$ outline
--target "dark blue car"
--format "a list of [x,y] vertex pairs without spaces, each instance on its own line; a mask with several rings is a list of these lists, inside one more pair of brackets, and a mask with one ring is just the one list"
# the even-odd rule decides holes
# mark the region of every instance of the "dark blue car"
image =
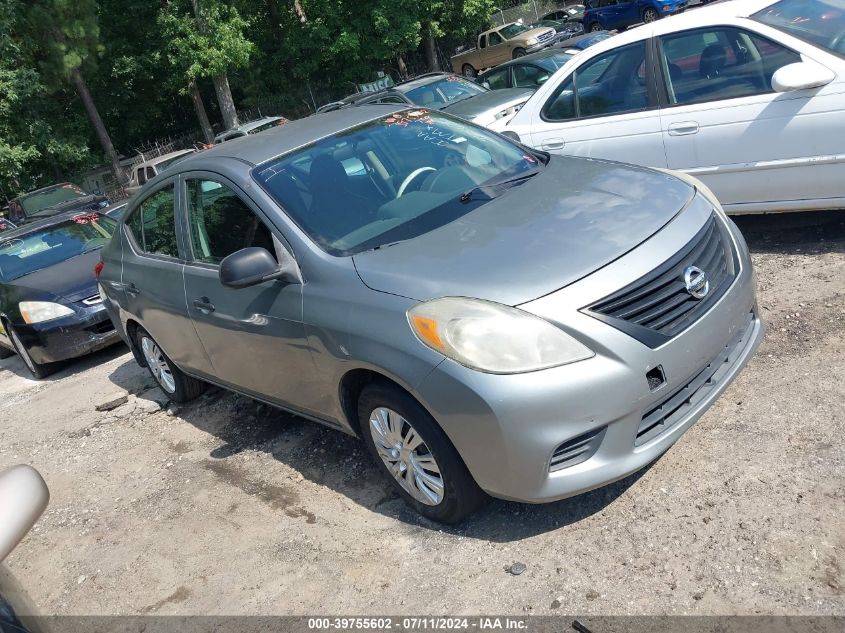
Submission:
[[688,0],[587,0],[584,14],[583,23],[586,31],[613,30],[623,30],[635,24],[652,22],[662,17],[682,11],[688,5]]

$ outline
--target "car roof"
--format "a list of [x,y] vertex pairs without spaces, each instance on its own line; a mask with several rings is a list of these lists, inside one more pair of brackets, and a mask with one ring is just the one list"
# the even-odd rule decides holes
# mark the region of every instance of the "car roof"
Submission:
[[715,25],[725,20],[731,20],[748,16],[778,1],[779,0],[727,0],[706,5],[693,10],[665,17],[654,22],[634,27],[589,47],[590,58],[608,50],[612,50],[624,45],[637,42],[647,38],[710,25]]
[[167,176],[175,171],[183,172],[193,169],[201,169],[201,165],[211,159],[228,158],[242,162],[252,167],[276,157],[340,132],[407,108],[408,104],[372,104],[365,107],[346,108],[315,114],[301,119],[290,121],[283,126],[273,128],[261,134],[237,138],[186,158],[170,169],[164,171],[162,175],[156,177],[156,181]]
[[[76,210],[72,211],[64,212],[33,221],[6,232],[0,233],[0,242],[4,241],[10,238],[18,238],[37,231],[43,228],[63,223],[74,217],[95,213],[104,217],[105,214],[100,211],[88,211],[88,212]],[[114,221],[111,217],[109,220]]]
[[178,156],[186,154],[195,153],[196,150],[192,149],[182,149],[155,157],[137,164],[135,168],[142,166],[153,166]]
[[236,129],[248,132],[267,123],[280,120],[284,118],[280,116],[266,116],[252,121],[251,121],[240,124]]

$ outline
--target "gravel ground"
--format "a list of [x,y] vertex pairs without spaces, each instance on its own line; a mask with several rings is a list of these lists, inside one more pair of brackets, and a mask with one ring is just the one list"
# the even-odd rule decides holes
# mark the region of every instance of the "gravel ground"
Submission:
[[[845,413],[845,216],[841,212],[739,219],[754,254],[762,313],[769,326],[767,338],[751,364],[711,410],[672,449],[648,469],[614,485],[556,504],[531,506],[495,501],[461,527],[445,529],[412,514],[377,472],[357,440],[217,389],[179,410],[172,408],[122,346],[74,363],[44,382],[28,381],[17,357],[0,362],[0,468],[25,461],[40,469],[52,489],[52,502],[37,527],[7,561],[46,614],[373,614],[498,613],[527,614],[845,614]],[[128,401],[113,411],[97,412],[94,407],[114,394],[128,394]],[[515,561],[526,566],[519,576],[506,571]]]

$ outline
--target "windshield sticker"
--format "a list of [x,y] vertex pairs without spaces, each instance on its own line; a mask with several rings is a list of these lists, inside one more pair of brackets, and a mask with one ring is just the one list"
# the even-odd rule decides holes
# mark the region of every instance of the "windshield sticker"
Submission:
[[411,123],[421,122],[422,123],[433,123],[433,120],[430,115],[430,111],[426,109],[421,109],[396,113],[383,119],[384,124],[395,125],[402,127],[406,127]]
[[529,155],[526,154],[522,156],[524,160],[532,164],[536,164],[537,160],[533,157]]
[[71,219],[74,223],[79,224],[86,224],[95,222],[100,219],[100,214],[95,212],[92,213],[75,215]]

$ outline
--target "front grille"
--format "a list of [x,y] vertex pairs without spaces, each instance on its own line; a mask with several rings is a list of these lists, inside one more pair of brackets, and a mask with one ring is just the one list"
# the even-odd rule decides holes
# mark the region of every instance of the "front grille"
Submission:
[[591,458],[598,449],[604,436],[607,427],[601,427],[601,428],[593,430],[566,441],[555,450],[551,459],[549,469],[551,472],[570,467],[583,462]]
[[552,39],[554,37],[555,33],[554,31],[550,31],[542,34],[537,38],[539,43],[545,43]]
[[[592,315],[622,330],[651,347],[657,347],[680,333],[697,321],[726,291],[734,279],[736,266],[727,242],[714,214],[701,230],[680,252],[650,273],[610,296],[587,308]],[[697,267],[707,275],[709,290],[703,298],[697,299],[687,290],[684,275],[687,268],[692,266]]]
[[691,409],[695,406],[722,382],[726,374],[742,354],[751,338],[754,314],[750,313],[743,328],[722,350],[713,360],[680,389],[674,392],[644,414],[636,434],[635,445],[639,446],[663,434],[685,418]]

